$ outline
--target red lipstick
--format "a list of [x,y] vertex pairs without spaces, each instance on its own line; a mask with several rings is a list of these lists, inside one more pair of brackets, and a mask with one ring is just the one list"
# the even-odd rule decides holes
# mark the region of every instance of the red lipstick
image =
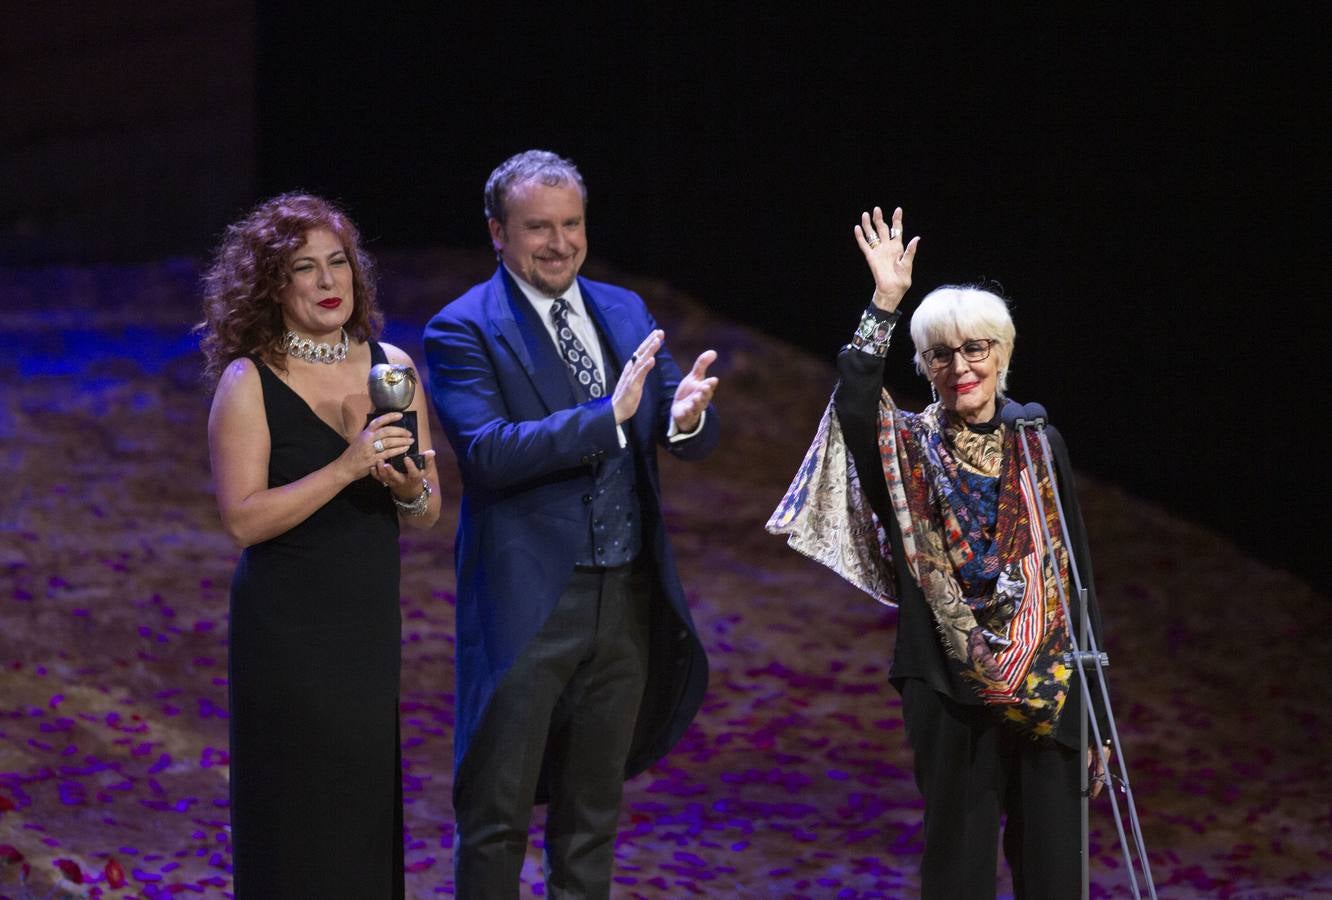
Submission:
[[330,297],[323,300],[319,301],[318,305],[326,309],[336,309],[343,303],[342,298],[338,297]]

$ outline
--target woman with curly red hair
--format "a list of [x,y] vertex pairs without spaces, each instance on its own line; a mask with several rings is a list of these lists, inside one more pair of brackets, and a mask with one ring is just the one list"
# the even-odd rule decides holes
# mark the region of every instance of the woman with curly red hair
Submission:
[[403,894],[401,781],[397,715],[400,661],[398,524],[429,528],[439,516],[426,400],[419,391],[409,407],[417,413],[423,469],[406,455],[401,472],[389,461],[406,453],[413,440],[397,412],[373,417],[367,382],[372,365],[387,363],[416,368],[401,349],[377,342],[383,318],[376,304],[373,269],[355,227],[343,212],[322,198],[287,193],[267,201],[228,228],[204,281],[203,353],[207,380],[216,385],[209,422],[210,455],[222,525],[243,550],[232,582],[230,628],[231,807],[235,896],[241,900],[266,897],[401,898]]

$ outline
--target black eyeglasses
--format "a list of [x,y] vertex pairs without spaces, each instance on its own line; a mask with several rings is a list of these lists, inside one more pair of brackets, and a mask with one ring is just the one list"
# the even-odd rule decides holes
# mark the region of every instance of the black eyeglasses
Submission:
[[928,368],[937,371],[949,366],[952,362],[954,354],[960,352],[965,360],[969,362],[977,362],[985,360],[990,354],[992,346],[998,343],[997,339],[977,339],[967,341],[957,347],[937,346],[929,348],[921,353],[922,358]]

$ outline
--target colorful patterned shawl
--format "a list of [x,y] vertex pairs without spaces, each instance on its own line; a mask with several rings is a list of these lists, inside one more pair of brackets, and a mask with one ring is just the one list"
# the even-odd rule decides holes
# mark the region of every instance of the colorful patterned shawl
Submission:
[[[879,408],[879,451],[893,512],[902,540],[908,569],[931,609],[947,658],[972,685],[983,702],[1001,709],[1007,720],[1033,735],[1052,735],[1066,699],[1071,672],[1063,657],[1069,648],[1056,577],[1068,585],[1068,556],[1060,538],[1052,486],[1046,474],[1034,483],[1026,471],[1016,431],[1003,427],[991,434],[969,431],[936,403],[918,415],[898,409],[885,390]],[[890,604],[897,602],[891,544],[864,496],[831,402],[797,475],[766,526],[771,533],[785,535],[791,547],[825,565],[878,600]],[[1049,567],[1035,496],[1039,490],[1055,542],[1056,574]],[[979,633],[987,638],[995,663],[988,673],[973,656],[968,644]],[[989,499],[977,495],[974,485],[997,477],[997,489]],[[1034,458],[1041,458],[1035,435],[1027,435]]]

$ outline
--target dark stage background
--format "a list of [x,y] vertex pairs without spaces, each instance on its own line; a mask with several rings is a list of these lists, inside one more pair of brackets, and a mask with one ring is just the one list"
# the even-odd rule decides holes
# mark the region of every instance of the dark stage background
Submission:
[[[480,189],[491,167],[510,153],[536,145],[573,157],[589,181],[591,254],[619,268],[671,281],[715,310],[831,359],[857,318],[871,285],[850,234],[861,208],[903,204],[909,234],[923,234],[914,296],[943,281],[994,279],[1013,300],[1019,331],[1013,394],[1043,402],[1069,439],[1078,465],[1188,519],[1210,525],[1269,562],[1321,582],[1321,543],[1298,536],[1316,521],[1324,467],[1313,436],[1324,414],[1328,202],[1325,67],[1313,23],[1279,19],[1271,9],[1148,10],[1112,4],[1067,13],[868,4],[778,15],[775,5],[577,5],[415,4],[411,9],[210,0],[192,4],[55,4],[6,21],[4,68],[17,114],[7,123],[0,248],[12,265],[204,254],[224,224],[257,198],[299,186],[342,199],[378,248],[485,245]],[[899,339],[900,390],[920,392]]]

